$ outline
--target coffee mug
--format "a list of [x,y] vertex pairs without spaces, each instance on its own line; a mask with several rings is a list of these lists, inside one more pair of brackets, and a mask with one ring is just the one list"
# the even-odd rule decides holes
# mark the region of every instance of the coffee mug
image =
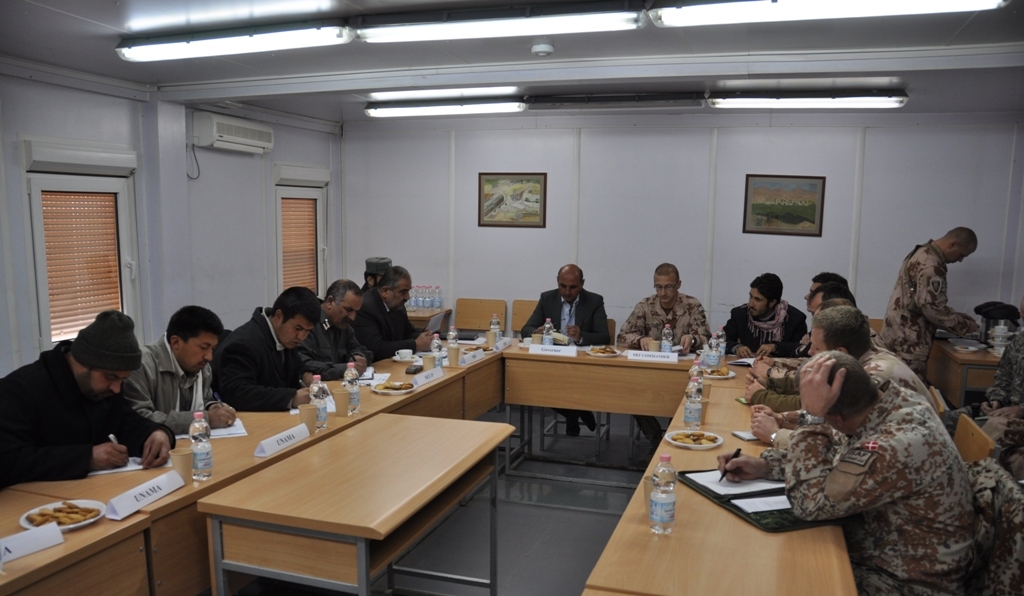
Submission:
[[527,346],[533,345],[532,344],[532,337],[526,337],[521,339],[521,341],[522,345]]
[[404,360],[408,360],[412,358],[413,352],[411,349],[403,349],[396,351],[396,355],[399,359]]

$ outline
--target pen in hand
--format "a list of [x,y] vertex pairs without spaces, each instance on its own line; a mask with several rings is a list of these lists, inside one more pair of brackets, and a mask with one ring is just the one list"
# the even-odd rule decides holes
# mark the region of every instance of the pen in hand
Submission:
[[111,434],[108,435],[109,440],[113,443],[115,444],[119,444],[117,439],[115,435],[111,433]]
[[[725,462],[727,466],[729,461],[738,457],[741,452],[741,448],[737,448],[731,457]],[[721,482],[725,477],[727,472],[725,471],[723,465],[723,471],[720,478],[718,482]]]

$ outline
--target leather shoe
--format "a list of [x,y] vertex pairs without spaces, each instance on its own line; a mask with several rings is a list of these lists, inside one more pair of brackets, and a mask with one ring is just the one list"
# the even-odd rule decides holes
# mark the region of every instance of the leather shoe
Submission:
[[580,417],[583,422],[590,431],[595,431],[597,426],[596,420],[592,412],[588,411],[580,411]]
[[579,420],[575,418],[566,418],[566,435],[575,437],[580,435],[581,430],[579,424]]

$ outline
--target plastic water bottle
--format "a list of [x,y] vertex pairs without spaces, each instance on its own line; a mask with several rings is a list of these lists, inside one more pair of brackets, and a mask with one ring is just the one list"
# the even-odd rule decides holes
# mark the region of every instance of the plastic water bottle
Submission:
[[501,325],[500,320],[497,313],[493,313],[490,322],[490,331],[495,332],[495,341],[498,341],[502,339]]
[[434,357],[435,361],[434,368],[441,368],[443,363],[444,349],[440,337],[438,333],[434,333],[430,345],[430,350]]
[[447,336],[447,347],[458,347],[458,334],[457,330],[455,326],[450,326]]
[[194,412],[193,421],[189,428],[189,436],[192,443],[191,447],[193,455],[192,478],[196,481],[204,481],[213,476],[213,462],[212,445],[210,441],[210,427],[205,418],[203,412]]
[[314,375],[312,383],[309,388],[310,404],[317,406],[316,427],[317,430],[322,430],[327,428],[327,399],[330,395],[329,389],[322,381],[320,375]]
[[712,334],[706,347],[703,352],[703,365],[709,369],[718,367],[721,362],[721,358],[720,345],[721,341],[717,332]]
[[724,326],[719,326],[717,334],[718,334],[718,341],[719,339],[718,349],[720,357],[720,364],[725,361],[726,349],[726,336],[724,330]]
[[659,461],[652,475],[652,488],[650,498],[650,513],[649,518],[651,531],[658,534],[668,534],[672,532],[675,519],[676,497],[674,490],[676,483],[676,471],[671,462],[670,454],[660,454]]
[[442,302],[442,291],[441,286],[435,286],[434,308],[439,309],[443,309]]
[[701,401],[703,392],[702,376],[692,376],[687,386],[685,395],[686,401],[684,408],[684,426],[690,430],[698,430],[700,425],[702,405]]
[[360,404],[360,389],[358,380],[360,376],[354,362],[349,362],[345,371],[343,379],[344,385],[348,392],[348,406],[347,411],[349,416],[359,412]]
[[669,324],[666,323],[662,332],[662,337],[660,347],[660,352],[671,352],[673,343],[673,332]]
[[543,327],[542,345],[554,345],[554,328],[550,318],[547,318]]

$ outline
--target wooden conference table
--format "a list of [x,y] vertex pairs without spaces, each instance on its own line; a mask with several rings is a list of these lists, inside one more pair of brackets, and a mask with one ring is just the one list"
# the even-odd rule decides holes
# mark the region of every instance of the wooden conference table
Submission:
[[956,350],[953,344],[945,340],[937,340],[933,342],[927,365],[927,377],[930,383],[939,389],[956,409],[964,405],[966,391],[982,391],[994,385],[996,372],[1001,358],[985,350],[970,352]]

